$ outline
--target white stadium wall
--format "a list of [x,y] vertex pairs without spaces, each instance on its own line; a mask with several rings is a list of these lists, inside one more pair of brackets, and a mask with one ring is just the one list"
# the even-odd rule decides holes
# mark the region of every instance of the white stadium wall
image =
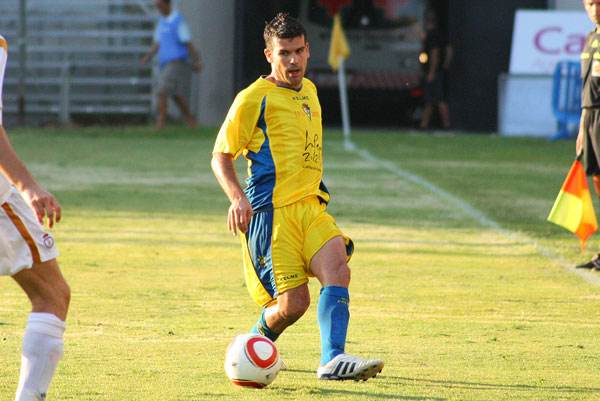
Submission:
[[209,0],[179,0],[176,4],[178,9],[187,19],[196,49],[200,52],[203,68],[196,78],[199,85],[194,85],[195,91],[191,97],[191,102],[192,111],[201,125],[212,125],[217,126],[221,124],[233,99],[234,81],[234,58],[235,0],[229,0],[214,1]]

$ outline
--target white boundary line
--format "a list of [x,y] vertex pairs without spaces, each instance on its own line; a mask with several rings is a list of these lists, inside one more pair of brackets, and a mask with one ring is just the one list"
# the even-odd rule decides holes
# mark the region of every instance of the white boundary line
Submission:
[[349,139],[344,141],[344,148],[347,152],[356,153],[363,159],[377,165],[407,181],[417,184],[426,189],[441,199],[455,206],[466,215],[484,226],[492,229],[502,235],[510,239],[535,247],[539,254],[572,273],[578,275],[586,281],[593,284],[600,286],[600,276],[590,272],[585,269],[576,269],[573,264],[563,257],[545,246],[526,236],[506,229],[483,213],[466,202],[458,198],[441,188],[426,180],[419,176],[404,170],[398,167],[391,162],[379,159],[366,150],[357,148],[355,144]]

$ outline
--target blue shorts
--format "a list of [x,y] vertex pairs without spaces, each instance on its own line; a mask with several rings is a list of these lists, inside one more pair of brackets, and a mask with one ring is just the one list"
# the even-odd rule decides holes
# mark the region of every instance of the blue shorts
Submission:
[[261,306],[266,306],[273,302],[279,294],[307,283],[309,277],[313,276],[310,271],[310,263],[314,255],[332,238],[340,236],[345,240],[348,262],[353,254],[353,241],[344,235],[336,225],[334,218],[325,211],[326,207],[316,196],[307,198],[287,206],[268,211],[257,213],[251,219],[248,230],[242,237],[243,258],[246,282],[252,298]]

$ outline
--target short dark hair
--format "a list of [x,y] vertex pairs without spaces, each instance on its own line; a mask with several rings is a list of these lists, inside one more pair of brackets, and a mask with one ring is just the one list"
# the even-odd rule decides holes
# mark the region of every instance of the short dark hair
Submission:
[[287,13],[278,13],[271,21],[266,24],[263,35],[265,43],[266,49],[272,49],[273,45],[273,38],[284,39],[290,39],[303,36],[306,43],[307,39],[307,34],[306,30],[299,19],[292,17]]

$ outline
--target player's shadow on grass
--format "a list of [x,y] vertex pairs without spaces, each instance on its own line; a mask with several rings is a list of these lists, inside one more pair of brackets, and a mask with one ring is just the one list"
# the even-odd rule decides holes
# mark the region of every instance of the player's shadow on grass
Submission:
[[[585,387],[541,385],[517,384],[508,384],[488,383],[461,381],[426,379],[394,376],[389,376],[384,374],[380,374],[374,380],[391,381],[395,381],[400,385],[406,386],[406,391],[410,392],[408,386],[412,383],[416,383],[421,389],[423,386],[432,387],[438,387],[448,389],[488,390],[538,391],[545,390],[555,392],[559,391],[576,394],[596,394],[600,393],[600,387]],[[437,397],[438,398],[415,396],[402,396],[394,394],[383,394],[379,392],[357,391],[327,388],[323,386],[319,388],[316,392],[323,395],[334,394],[372,397],[376,399],[406,400],[411,401],[428,400],[443,401],[448,399]],[[305,370],[295,369],[288,369],[288,372],[292,372],[314,374],[314,372]],[[297,392],[297,388],[279,387],[277,390],[293,392]]]
[[405,385],[418,382],[419,386],[426,385],[447,388],[461,388],[475,390],[505,390],[509,389],[525,391],[530,391],[549,390],[554,392],[558,391],[562,391],[570,393],[581,393],[600,394],[600,387],[582,387],[545,385],[511,384],[485,383],[460,381],[425,379],[393,376],[387,376],[386,379],[395,379]]
[[[448,398],[444,398],[425,396],[402,396],[395,394],[383,394],[379,392],[345,390],[330,388],[326,388],[326,383],[341,383],[338,381],[333,381],[331,382],[318,380],[318,382],[324,385],[317,388],[311,388],[311,393],[317,395],[325,396],[330,395],[345,395],[348,397],[358,396],[367,397],[367,399],[374,399],[381,400],[385,399],[394,400],[419,401],[431,400],[432,401],[444,401]],[[314,375],[315,372],[301,369],[287,369],[286,372],[304,373]],[[379,379],[387,379],[391,377],[380,374],[375,378],[363,383],[366,385],[370,384]],[[297,392],[298,388],[277,387],[277,391],[281,391],[293,393]],[[364,382],[356,382],[350,381],[348,382],[360,384]]]
[[[338,395],[345,396],[349,398],[360,396],[361,397],[367,397],[367,399],[378,400],[382,400],[386,399],[393,400],[420,401],[446,401],[448,398],[439,398],[427,396],[404,396],[389,394],[383,394],[379,392],[356,391],[324,388],[311,389],[311,393],[315,396],[331,396]],[[291,393],[295,393],[299,390],[297,388],[278,387],[276,391],[286,391]]]

